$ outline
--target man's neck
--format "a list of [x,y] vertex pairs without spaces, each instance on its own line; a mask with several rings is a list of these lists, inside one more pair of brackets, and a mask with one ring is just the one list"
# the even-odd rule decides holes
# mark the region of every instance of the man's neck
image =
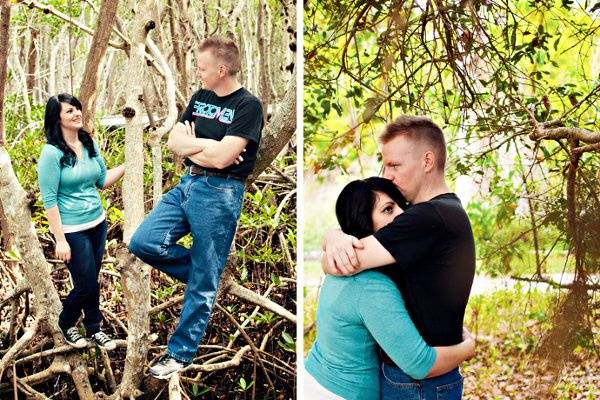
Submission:
[[240,83],[236,80],[238,79],[231,77],[233,78],[224,78],[220,85],[213,90],[217,96],[222,97],[226,96],[236,91],[242,87]]
[[425,181],[421,189],[415,197],[412,203],[415,204],[423,202],[428,201],[442,194],[450,193],[450,189],[446,183],[443,177],[438,178]]

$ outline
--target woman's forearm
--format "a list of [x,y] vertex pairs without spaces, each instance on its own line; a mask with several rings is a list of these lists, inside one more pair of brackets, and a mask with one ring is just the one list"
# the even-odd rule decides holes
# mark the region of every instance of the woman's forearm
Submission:
[[57,242],[62,241],[66,241],[65,235],[62,228],[61,218],[59,213],[58,206],[54,206],[46,210],[47,218],[49,223],[50,229],[54,236]]
[[435,347],[436,353],[437,354],[435,362],[427,376],[428,378],[438,376],[451,371],[464,361],[471,358],[475,355],[475,344],[474,339],[470,338],[456,345],[450,346],[441,346]]
[[124,174],[125,169],[124,164],[122,164],[118,166],[108,170],[107,169],[105,181],[103,187],[103,189],[107,188],[112,185],[120,179]]

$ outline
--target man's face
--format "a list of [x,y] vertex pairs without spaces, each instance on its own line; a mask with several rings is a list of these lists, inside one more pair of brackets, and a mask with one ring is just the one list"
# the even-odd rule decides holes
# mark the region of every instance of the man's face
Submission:
[[384,169],[383,176],[387,179],[391,180],[399,189],[408,201],[413,201],[418,193],[425,174],[424,151],[421,144],[416,141],[410,139],[403,135],[399,135],[382,146],[382,154]]
[[203,89],[210,90],[214,90],[220,83],[226,72],[226,66],[219,62],[219,60],[214,56],[210,50],[206,50],[198,53],[197,70],[197,78],[201,83]]

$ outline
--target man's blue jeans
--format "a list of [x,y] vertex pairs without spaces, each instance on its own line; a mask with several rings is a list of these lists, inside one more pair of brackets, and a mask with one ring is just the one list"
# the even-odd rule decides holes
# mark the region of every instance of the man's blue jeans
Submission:
[[462,397],[463,379],[458,368],[437,377],[420,380],[416,380],[404,373],[401,369],[394,365],[382,363],[380,370],[380,376],[381,398],[385,400],[460,400]]
[[[187,284],[178,325],[169,340],[167,354],[176,359],[185,363],[191,363],[204,334],[214,301],[221,274],[225,265],[241,209],[245,184],[241,180],[201,175],[185,175],[177,186],[166,194],[138,228],[131,239],[129,246],[130,251],[146,263]],[[191,250],[175,243],[190,231],[194,240]]]

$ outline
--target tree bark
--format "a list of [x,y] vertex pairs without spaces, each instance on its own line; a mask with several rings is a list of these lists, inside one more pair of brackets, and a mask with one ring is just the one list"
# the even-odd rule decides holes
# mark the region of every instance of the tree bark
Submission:
[[151,54],[153,55],[163,71],[166,85],[166,96],[168,104],[168,114],[162,126],[155,129],[150,133],[149,144],[151,148],[152,155],[153,175],[153,206],[156,206],[162,196],[162,181],[163,177],[162,170],[162,163],[161,140],[164,135],[171,130],[177,119],[176,93],[175,80],[166,60],[161,53],[150,37],[147,37],[147,46]]
[[32,28],[34,29],[30,29],[30,39],[29,48],[27,56],[27,63],[26,80],[27,92],[30,99],[35,103],[34,91],[35,85],[36,74],[37,46],[37,40],[39,33],[38,29]]
[[[0,7],[0,148],[4,146],[4,140],[5,134],[4,129],[4,92],[7,73],[7,66],[9,39],[10,13],[10,3],[6,0],[2,0]],[[4,249],[8,249],[12,247],[12,235],[9,228],[8,221],[0,200],[0,231],[2,234],[2,245]]]
[[189,85],[187,73],[187,65],[186,61],[187,45],[189,40],[188,23],[186,15],[185,5],[180,1],[177,2],[178,14],[175,10],[175,5],[172,0],[168,0],[169,25],[173,48],[173,52],[176,64],[177,76],[177,86],[185,98],[189,97]]
[[[45,258],[33,224],[25,192],[19,183],[13,170],[9,155],[4,146],[0,146],[0,202],[4,208],[10,229],[15,238],[15,242],[22,261],[22,268],[27,282],[36,283],[31,285],[31,290],[33,294],[33,312],[34,322],[29,331],[17,343],[23,347],[14,346],[0,359],[0,376],[10,361],[40,332],[49,332],[55,344],[64,344],[64,339],[58,327],[58,316],[61,309],[61,302],[50,275],[50,268]],[[71,355],[65,360],[56,358],[54,362],[63,364],[67,361],[69,366],[60,367],[72,374],[80,399],[93,399],[93,395],[87,374],[80,371],[86,371],[84,362],[79,355]]]
[[99,11],[97,27],[93,37],[81,83],[80,92],[82,107],[84,125],[84,129],[91,134],[94,134],[95,120],[95,113],[98,88],[104,63],[104,61],[117,12],[118,4],[118,0],[103,0]]
[[292,75],[287,87],[285,97],[274,114],[270,122],[266,127],[263,133],[256,164],[255,169],[248,179],[248,184],[255,180],[272,162],[282,149],[288,143],[296,129],[296,82],[295,75]]
[[[131,40],[131,49],[125,71],[128,78],[126,85],[127,97],[123,113],[127,121],[125,129],[125,174],[122,188],[125,219],[123,241],[127,244],[144,217],[143,130],[143,87],[146,83],[146,74],[145,49],[148,32],[154,28],[155,22],[151,20],[154,8],[154,1],[147,0],[137,5],[129,33]],[[118,394],[123,398],[135,398],[141,395],[139,388],[143,377],[142,371],[145,364],[148,349],[150,294],[149,267],[123,250],[121,257],[121,273],[127,311],[128,333],[128,343],[123,376]]]
[[[23,99],[25,111],[25,116],[27,124],[30,124],[32,120],[32,114],[30,100],[27,91],[27,83],[26,74],[18,54],[14,54],[13,61],[14,59],[14,69],[18,76],[20,81],[17,85],[20,87],[21,93]],[[13,38],[15,48],[17,48],[17,42],[16,38]]]
[[267,58],[268,51],[266,47],[266,29],[265,27],[266,23],[265,12],[266,4],[264,0],[259,0],[258,9],[257,31],[259,63],[258,61],[258,74],[259,97],[262,101],[266,116],[266,109],[271,101],[268,79],[269,72]]
[[0,147],[4,144],[5,133],[4,130],[4,101],[5,85],[7,74],[8,65],[7,64],[8,57],[9,37],[10,14],[11,12],[9,0],[1,0],[2,4],[0,7]]

